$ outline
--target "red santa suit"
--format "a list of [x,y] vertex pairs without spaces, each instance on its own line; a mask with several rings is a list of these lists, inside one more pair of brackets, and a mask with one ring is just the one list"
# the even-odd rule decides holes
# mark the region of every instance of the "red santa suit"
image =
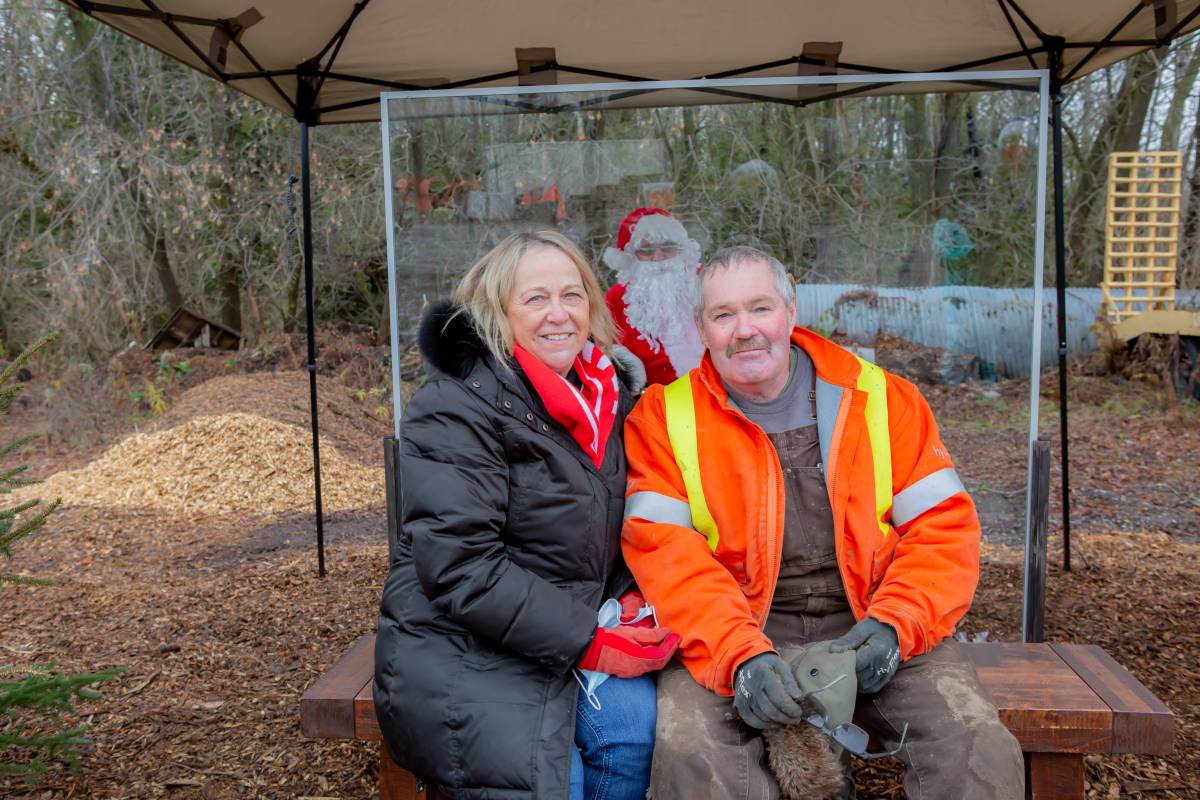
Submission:
[[608,248],[603,255],[604,262],[617,273],[617,280],[606,296],[607,306],[620,331],[620,342],[645,364],[648,383],[666,384],[697,366],[704,351],[693,319],[697,288],[695,276],[700,264],[700,245],[690,238],[680,222],[662,208],[639,208],[627,215],[621,224],[614,247]]

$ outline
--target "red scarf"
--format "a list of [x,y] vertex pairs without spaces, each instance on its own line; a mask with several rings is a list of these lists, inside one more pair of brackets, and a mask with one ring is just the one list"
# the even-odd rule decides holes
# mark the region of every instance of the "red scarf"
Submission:
[[583,386],[582,392],[519,345],[514,345],[514,354],[550,415],[563,426],[599,468],[604,458],[606,443],[615,421],[619,398],[619,391],[615,367],[601,349],[589,341],[585,341],[582,352],[576,357],[573,367]]

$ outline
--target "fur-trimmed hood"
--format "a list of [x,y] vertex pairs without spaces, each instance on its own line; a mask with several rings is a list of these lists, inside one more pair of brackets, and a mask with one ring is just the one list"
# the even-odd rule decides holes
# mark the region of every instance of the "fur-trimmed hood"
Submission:
[[[475,328],[469,313],[449,300],[438,300],[428,306],[422,317],[418,332],[418,347],[427,365],[440,372],[459,379],[466,378],[478,360],[488,358],[490,354]],[[614,345],[611,353],[619,378],[627,390],[636,397],[646,385],[646,376],[644,367],[639,359],[622,346]]]
[[462,310],[449,300],[438,300],[428,306],[422,316],[418,332],[418,347],[427,365],[452,377],[463,379],[469,374],[476,360],[486,357],[488,352],[482,340],[476,331],[469,314]]

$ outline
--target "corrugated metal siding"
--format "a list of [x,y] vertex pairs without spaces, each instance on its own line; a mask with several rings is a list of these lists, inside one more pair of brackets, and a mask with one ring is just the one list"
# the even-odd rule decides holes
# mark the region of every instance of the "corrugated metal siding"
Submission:
[[[888,333],[916,343],[979,356],[985,371],[1000,377],[1028,377],[1030,370],[1033,289],[966,286],[914,288],[887,288],[843,284],[837,285],[801,285],[797,287],[797,323],[824,333],[839,329],[860,343],[871,344],[879,333]],[[1099,311],[1102,296],[1099,287],[1067,290],[1067,343],[1071,354],[1092,352],[1097,348],[1096,336],[1089,330]],[[1056,314],[1057,304],[1053,289],[1043,291],[1041,365],[1043,369],[1057,364]],[[1178,307],[1196,307],[1200,302],[1200,291],[1177,292]]]

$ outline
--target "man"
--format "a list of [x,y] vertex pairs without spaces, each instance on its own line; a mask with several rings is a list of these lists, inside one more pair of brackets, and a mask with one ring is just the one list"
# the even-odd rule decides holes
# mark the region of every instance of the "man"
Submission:
[[606,295],[606,303],[621,332],[620,343],[641,359],[646,368],[649,383],[668,383],[698,365],[704,350],[690,316],[695,303],[695,275],[700,259],[700,245],[690,238],[682,224],[665,210],[657,208],[638,208],[626,216],[620,226],[614,248],[607,248],[603,256],[604,262],[616,272],[617,281]]
[[978,579],[979,522],[972,502],[959,481],[926,402],[915,387],[795,324],[795,301],[790,279],[780,262],[751,247],[731,247],[719,252],[700,270],[696,321],[706,352],[700,367],[669,387],[651,387],[625,423],[629,472],[623,546],[627,563],[661,623],[682,635],[679,661],[660,674],[658,727],[651,797],[762,798],[779,796],[779,787],[765,762],[761,727],[799,723],[820,697],[804,695],[778,651],[786,645],[831,641],[833,653],[853,650],[858,689],[856,712],[889,751],[899,746],[909,798],[1023,798],[1021,750],[983,694],[975,673],[951,634],[971,602]]

